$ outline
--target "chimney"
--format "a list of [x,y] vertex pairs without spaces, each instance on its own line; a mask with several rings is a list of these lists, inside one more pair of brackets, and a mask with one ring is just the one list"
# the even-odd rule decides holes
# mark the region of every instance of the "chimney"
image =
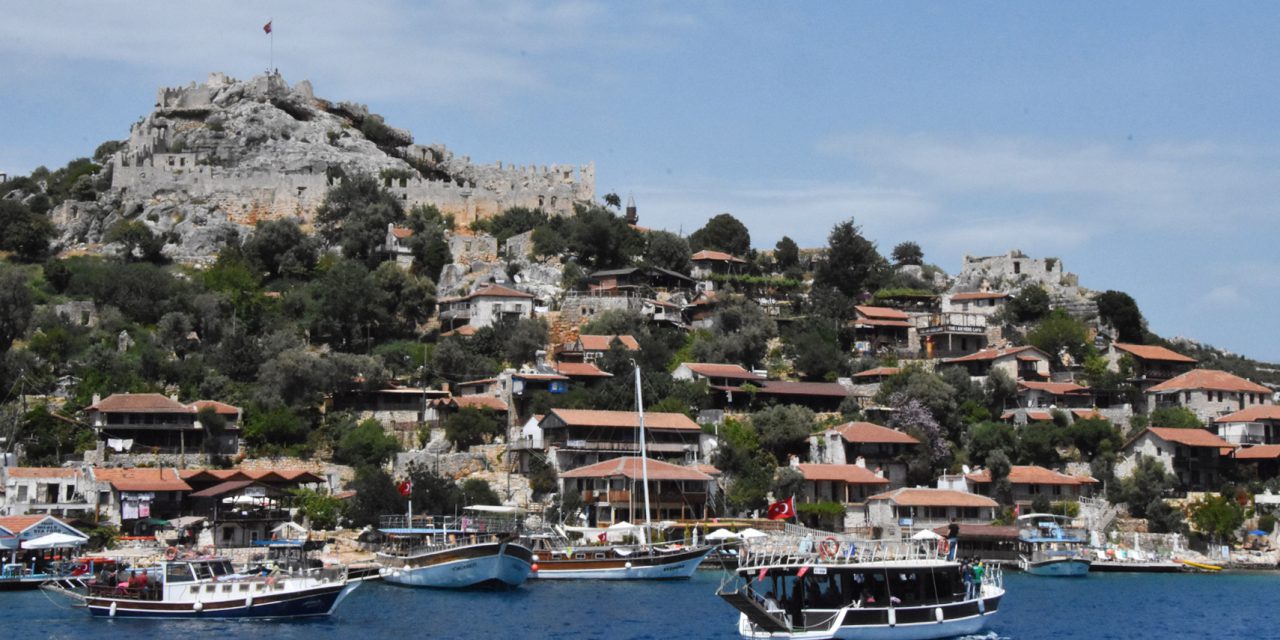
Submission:
[[101,402],[101,398],[100,394],[96,393],[94,393],[92,397],[92,405],[96,405],[100,403]]
[[862,456],[858,456],[855,461],[855,465],[861,467],[865,469],[866,467],[866,459]]
[[789,466],[794,469],[798,468],[800,462],[798,456],[794,454],[789,454]]

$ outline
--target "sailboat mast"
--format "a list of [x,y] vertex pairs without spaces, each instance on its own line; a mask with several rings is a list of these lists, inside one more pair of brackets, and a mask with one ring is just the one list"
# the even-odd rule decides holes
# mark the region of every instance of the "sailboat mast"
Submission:
[[645,428],[641,381],[641,369],[636,363],[635,370],[636,405],[638,413],[639,431],[639,445],[641,459],[644,500],[645,528],[645,543],[649,542],[648,538],[650,525],[650,493],[647,470],[647,458],[645,438]]

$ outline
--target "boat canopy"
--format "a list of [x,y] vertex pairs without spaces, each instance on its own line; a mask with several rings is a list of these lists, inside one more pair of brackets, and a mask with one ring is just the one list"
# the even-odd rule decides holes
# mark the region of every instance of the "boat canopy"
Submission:
[[498,514],[518,515],[524,512],[521,508],[514,506],[482,505],[475,505],[464,507],[464,510],[469,511]]

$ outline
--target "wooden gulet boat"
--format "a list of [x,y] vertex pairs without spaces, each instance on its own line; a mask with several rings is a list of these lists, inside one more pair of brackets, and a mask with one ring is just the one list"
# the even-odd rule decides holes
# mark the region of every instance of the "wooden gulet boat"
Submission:
[[687,579],[693,575],[702,561],[715,547],[708,545],[685,546],[676,544],[666,545],[653,544],[649,536],[652,526],[650,515],[650,493],[645,435],[645,426],[640,367],[635,365],[636,404],[638,415],[638,434],[643,486],[645,525],[635,528],[641,540],[637,545],[590,546],[575,548],[568,544],[568,537],[561,532],[556,535],[530,536],[531,544],[535,549],[533,578],[540,579],[662,580],[667,579]]
[[348,581],[344,566],[265,575],[246,575],[236,573],[229,559],[217,557],[168,560],[145,571],[146,585],[109,584],[97,583],[89,584],[84,594],[55,586],[47,588],[82,601],[91,614],[97,617],[206,618],[293,618],[326,616],[332,614],[344,598],[361,583]]

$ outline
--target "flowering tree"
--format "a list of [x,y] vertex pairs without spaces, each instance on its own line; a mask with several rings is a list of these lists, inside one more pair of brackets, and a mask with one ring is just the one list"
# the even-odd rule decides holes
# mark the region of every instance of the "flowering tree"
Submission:
[[932,463],[945,458],[949,452],[948,443],[943,437],[941,427],[928,408],[918,400],[900,391],[890,396],[889,405],[895,409],[890,425],[898,429],[911,432],[921,438]]

